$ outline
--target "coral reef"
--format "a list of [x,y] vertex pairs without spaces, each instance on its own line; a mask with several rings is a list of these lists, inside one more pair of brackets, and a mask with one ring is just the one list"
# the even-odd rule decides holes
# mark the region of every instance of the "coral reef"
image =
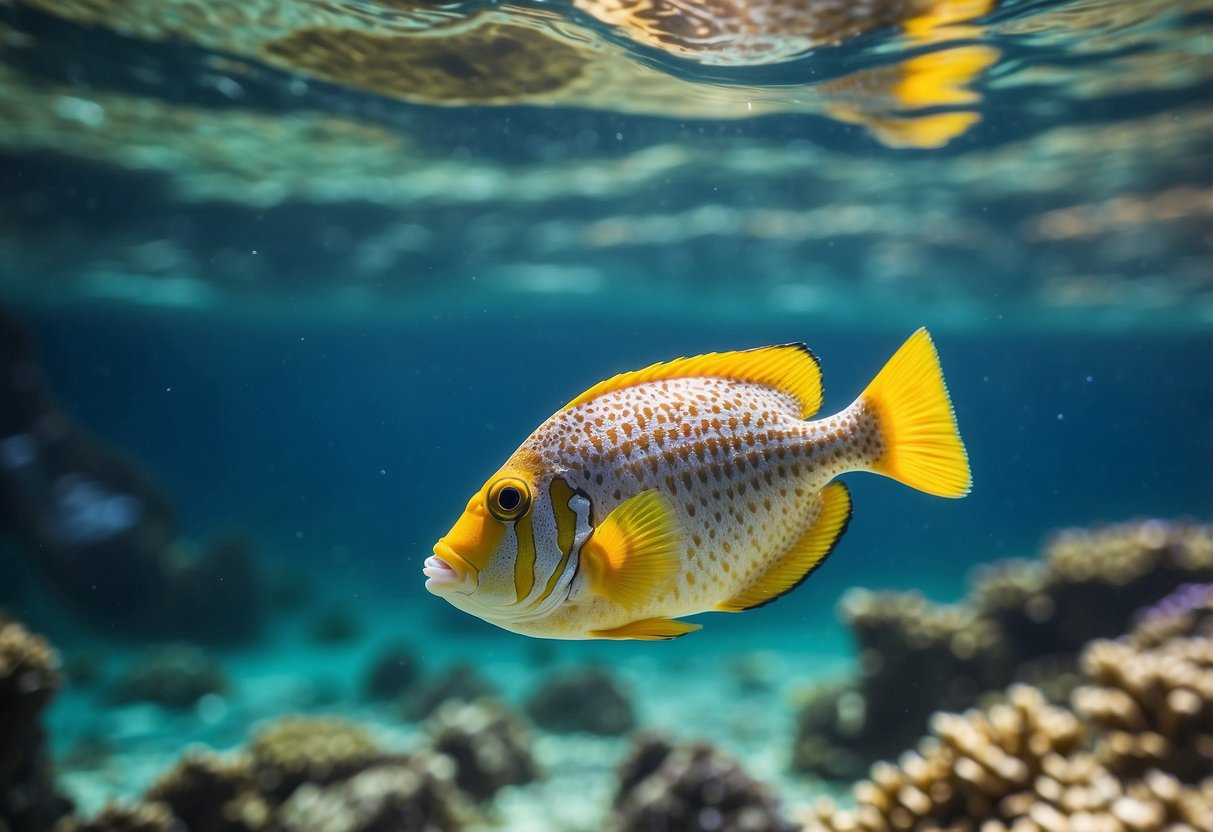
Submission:
[[226,694],[229,689],[228,680],[218,660],[200,648],[185,644],[170,644],[151,648],[133,661],[115,682],[109,698],[116,703],[126,703],[146,701],[177,709],[191,708],[204,696]]
[[444,703],[452,701],[468,702],[497,695],[494,686],[469,664],[458,663],[431,677],[421,680],[402,701],[402,712],[406,719],[421,720],[428,716]]
[[282,807],[279,816],[282,832],[441,832],[453,832],[463,827],[465,815],[451,780],[451,766],[446,758],[417,757],[408,762],[370,768],[340,783],[326,787],[309,784],[299,788]]
[[129,804],[109,803],[91,819],[85,820],[73,817],[65,819],[55,826],[54,832],[192,832],[163,804],[151,802],[138,802]]
[[589,666],[555,674],[541,682],[526,703],[526,711],[535,724],[547,730],[563,732],[582,731],[604,735],[620,735],[631,731],[637,724],[630,695],[614,675],[599,667]]
[[528,783],[537,778],[537,765],[532,753],[528,726],[522,719],[494,700],[482,699],[470,703],[454,701],[441,705],[426,725],[430,748],[454,761],[454,780],[459,789],[478,802],[489,801],[502,787]]
[[55,821],[70,811],[71,805],[55,788],[46,739],[40,720],[43,711],[59,686],[58,655],[48,642],[0,614],[0,828],[10,832],[42,832],[54,825]]
[[376,700],[396,699],[406,693],[419,679],[421,675],[420,663],[413,648],[406,644],[399,643],[386,646],[375,656],[368,670],[364,686],[365,693],[368,698]]
[[1088,682],[1073,692],[1074,708],[1098,729],[1097,757],[1112,773],[1122,776],[1139,776],[1148,771],[1161,771],[1189,784],[1213,775],[1213,639],[1208,638],[1213,616],[1213,585],[1186,586],[1143,615],[1132,632],[1117,641],[1100,640],[1088,645],[1082,657],[1082,668]]
[[251,774],[258,791],[274,802],[282,802],[303,783],[326,785],[346,778],[385,758],[385,754],[367,732],[355,724],[336,718],[308,717],[287,717],[265,726],[253,736],[248,748],[251,759]]
[[841,607],[858,643],[860,676],[811,692],[801,712],[794,752],[795,765],[801,770],[844,779],[860,776],[869,762],[895,754],[921,734],[931,711],[960,710],[977,703],[982,693],[999,691],[1015,681],[1029,681],[1063,702],[1075,683],[1078,652],[1092,639],[1116,636],[1128,628],[1136,611],[1159,600],[1184,582],[1213,580],[1213,527],[1149,521],[1090,530],[1069,530],[1058,535],[1047,545],[1042,562],[1010,561],[977,570],[971,597],[958,605],[935,605],[916,594],[875,593],[856,589],[845,597]]
[[1034,832],[1069,829],[1114,830],[1190,830],[1211,828],[1213,821],[1213,778],[1191,787],[1160,771],[1149,771],[1140,779],[1120,779],[1101,765],[1096,756],[1083,750],[1089,729],[1072,711],[1048,704],[1037,690],[1015,685],[1007,691],[1007,701],[985,712],[971,711],[963,715],[939,714],[932,720],[932,736],[894,764],[882,763],[873,767],[870,779],[854,785],[855,808],[840,809],[830,800],[821,801],[803,817],[805,832],[884,832],[888,830],[948,829],[957,832],[999,832],[1010,829]]
[[736,763],[706,743],[674,745],[655,737],[640,737],[619,771],[620,785],[608,827],[619,832],[791,832],[795,828],[782,814],[770,789],[752,778]]
[[186,752],[171,769],[160,777],[147,792],[146,799],[166,805],[190,832],[261,832],[270,828],[272,810],[269,804],[256,790],[248,758],[243,756],[228,760],[209,751],[193,750]]

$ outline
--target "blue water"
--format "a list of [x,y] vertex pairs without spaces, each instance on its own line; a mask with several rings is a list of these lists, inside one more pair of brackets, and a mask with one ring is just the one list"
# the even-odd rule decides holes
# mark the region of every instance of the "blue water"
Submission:
[[[558,670],[598,662],[630,691],[641,728],[712,741],[794,806],[849,786],[793,770],[791,741],[807,688],[872,671],[882,657],[859,651],[838,607],[849,589],[916,591],[937,602],[962,602],[983,565],[1040,556],[1057,531],[1142,520],[1209,523],[1213,512],[1213,4],[1107,0],[854,5],[855,30],[828,32],[794,14],[816,3],[714,4],[703,17],[717,34],[696,41],[675,14],[661,37],[602,3],[221,0],[18,0],[0,9],[0,444],[0,538],[0,609],[54,643],[68,667],[41,715],[58,789],[87,817],[110,799],[134,800],[194,742],[231,754],[265,723],[295,714],[332,714],[367,727],[391,753],[421,749],[432,724],[363,694],[368,670],[387,645],[404,642],[428,679],[470,662],[514,712]],[[821,361],[827,415],[845,408],[918,326],[932,331],[972,466],[973,492],[962,500],[936,499],[872,474],[846,474],[855,516],[830,560],[785,599],[741,615],[700,615],[703,630],[669,643],[540,641],[509,634],[426,592],[421,564],[486,479],[549,414],[602,378],[679,356],[804,341]],[[166,539],[148,545],[175,568],[229,535],[245,542],[251,562],[247,601],[262,610],[260,625],[227,637],[114,614],[147,589],[119,581],[104,615],[75,579],[97,565],[111,578],[140,560],[100,546],[58,550],[29,529],[53,500],[17,505],[15,452],[52,445],[63,426],[80,441],[52,473],[70,473],[107,448],[147,477],[174,516]],[[502,792],[476,830],[600,831],[631,739],[531,728],[545,779]],[[229,686],[181,708],[114,700],[119,678],[155,645],[188,642],[219,662]],[[14,330],[28,331],[36,367],[12,367]],[[774,4],[791,13],[777,31],[746,15]],[[350,630],[324,641],[314,631],[332,613]],[[10,785],[0,775],[0,829],[8,822]],[[218,601],[213,620],[243,619]]]

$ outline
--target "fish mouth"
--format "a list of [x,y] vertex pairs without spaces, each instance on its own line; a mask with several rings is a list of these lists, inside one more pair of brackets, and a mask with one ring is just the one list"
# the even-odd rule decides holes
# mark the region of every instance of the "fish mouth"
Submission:
[[466,584],[466,571],[463,567],[463,560],[448,546],[440,542],[434,546],[434,555],[426,559],[422,570],[427,579],[425,583],[426,589],[433,593],[438,594],[443,591],[457,591]]

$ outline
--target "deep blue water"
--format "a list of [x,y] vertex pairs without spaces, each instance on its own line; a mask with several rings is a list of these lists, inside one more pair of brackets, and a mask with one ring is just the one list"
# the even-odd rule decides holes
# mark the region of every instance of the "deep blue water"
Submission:
[[[821,359],[826,393],[823,414],[845,408],[901,342],[901,332],[805,331],[783,321],[724,326],[623,316],[603,321],[590,310],[537,309],[529,316],[473,315],[421,322],[378,320],[338,323],[257,319],[231,323],[211,316],[82,310],[32,316],[49,380],[67,409],[91,429],[134,455],[178,500],[185,533],[204,539],[217,530],[237,530],[254,540],[260,556],[398,603],[424,621],[445,605],[422,589],[421,562],[458,515],[466,499],[540,421],[599,378],[684,354],[804,339]],[[929,497],[874,475],[849,474],[855,505],[854,521],[828,565],[792,595],[766,608],[738,617],[714,616],[708,638],[731,628],[809,621],[832,628],[833,603],[850,586],[920,588],[941,601],[962,593],[968,567],[997,558],[1035,555],[1047,534],[1056,529],[1145,517],[1208,517],[1213,505],[1213,382],[1208,371],[1213,339],[1206,337],[949,333],[934,334],[974,469],[974,491],[960,502]]]

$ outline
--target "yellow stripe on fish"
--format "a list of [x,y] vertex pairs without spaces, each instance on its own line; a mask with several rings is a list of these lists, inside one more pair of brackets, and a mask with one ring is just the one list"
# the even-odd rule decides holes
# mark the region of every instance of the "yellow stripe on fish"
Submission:
[[845,531],[851,515],[850,492],[834,478],[851,470],[876,472],[933,495],[958,498],[969,491],[972,476],[934,346],[925,328],[911,336],[852,405],[832,417],[808,422],[823,401],[818,361],[804,344],[794,344],[684,358],[613,377],[590,388],[543,423],[470,500],[462,516],[425,562],[426,588],[463,610],[516,633],[547,638],[669,639],[700,628],[677,618],[708,611],[738,612],[766,604],[791,591],[825,561]]

